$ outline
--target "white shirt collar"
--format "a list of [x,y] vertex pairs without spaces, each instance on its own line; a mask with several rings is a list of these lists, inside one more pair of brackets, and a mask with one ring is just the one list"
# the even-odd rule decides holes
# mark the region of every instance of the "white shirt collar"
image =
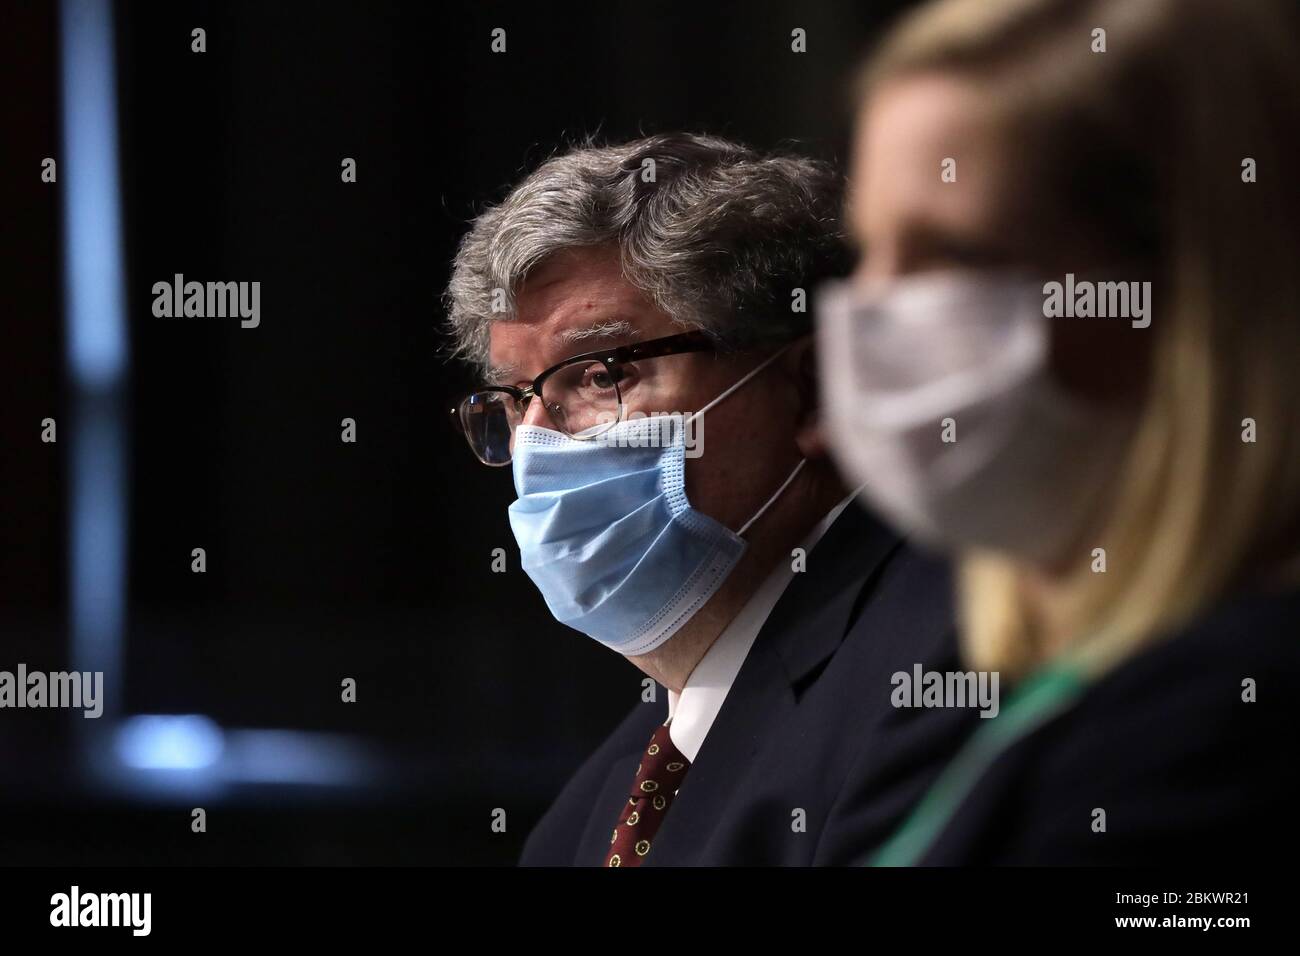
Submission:
[[[710,647],[690,674],[681,693],[669,689],[668,717],[670,738],[679,751],[690,761],[694,761],[758,633],[795,574],[790,561],[782,559]],[[837,517],[856,498],[856,490],[828,512],[799,545],[808,554]]]

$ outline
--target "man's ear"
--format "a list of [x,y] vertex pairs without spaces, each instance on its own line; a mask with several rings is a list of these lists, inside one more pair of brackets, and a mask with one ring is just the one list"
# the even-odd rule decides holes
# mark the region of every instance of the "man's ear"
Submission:
[[810,460],[826,457],[826,447],[820,426],[820,391],[818,377],[818,368],[813,337],[809,336],[792,345],[790,360],[799,403],[799,412],[796,428],[796,442],[802,455]]

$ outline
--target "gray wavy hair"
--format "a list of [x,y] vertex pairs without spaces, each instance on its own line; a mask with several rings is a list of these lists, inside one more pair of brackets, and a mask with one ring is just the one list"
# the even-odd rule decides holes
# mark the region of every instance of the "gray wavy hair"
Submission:
[[762,152],[716,136],[677,133],[652,136],[613,146],[582,145],[546,161],[496,205],[488,207],[474,221],[459,246],[444,299],[453,345],[450,352],[487,371],[490,324],[515,317],[514,292],[530,271],[558,250],[616,244],[625,278],[684,327],[705,330],[724,348],[748,348],[791,339],[811,329],[811,311],[794,311],[794,289],[803,289],[810,304],[813,286],[823,278],[845,274],[851,262],[840,221],[844,181],[831,165],[804,157]]

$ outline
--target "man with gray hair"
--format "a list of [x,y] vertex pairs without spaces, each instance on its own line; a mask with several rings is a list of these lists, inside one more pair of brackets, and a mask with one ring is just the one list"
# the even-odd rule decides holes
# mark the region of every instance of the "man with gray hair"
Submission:
[[476,456],[486,465],[512,467],[518,496],[509,513],[524,567],[557,619],[618,652],[668,691],[637,705],[572,778],[526,841],[524,865],[837,864],[857,858],[889,832],[965,735],[972,715],[961,710],[892,708],[891,675],[899,670],[958,670],[946,570],[911,550],[857,506],[820,445],[808,299],[817,282],[846,272],[850,260],[839,225],[842,184],[832,167],[806,158],[764,153],[712,136],[670,134],[604,147],[588,145],[551,158],[474,221],[456,256],[445,300],[457,353],[474,365],[485,383],[449,410]]

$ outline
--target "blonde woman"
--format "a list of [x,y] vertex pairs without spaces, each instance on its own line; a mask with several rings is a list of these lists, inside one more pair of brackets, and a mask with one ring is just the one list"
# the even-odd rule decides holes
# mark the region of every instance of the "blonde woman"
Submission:
[[887,37],[863,72],[849,211],[861,256],[852,284],[824,297],[819,323],[828,437],[840,461],[881,515],[959,559],[959,606],[967,666],[1000,675],[1003,701],[892,838],[863,857],[874,864],[1169,863],[1269,857],[1295,841],[1293,790],[1300,687],[1300,99],[1294,3],[1243,0],[945,0],[917,10]]

